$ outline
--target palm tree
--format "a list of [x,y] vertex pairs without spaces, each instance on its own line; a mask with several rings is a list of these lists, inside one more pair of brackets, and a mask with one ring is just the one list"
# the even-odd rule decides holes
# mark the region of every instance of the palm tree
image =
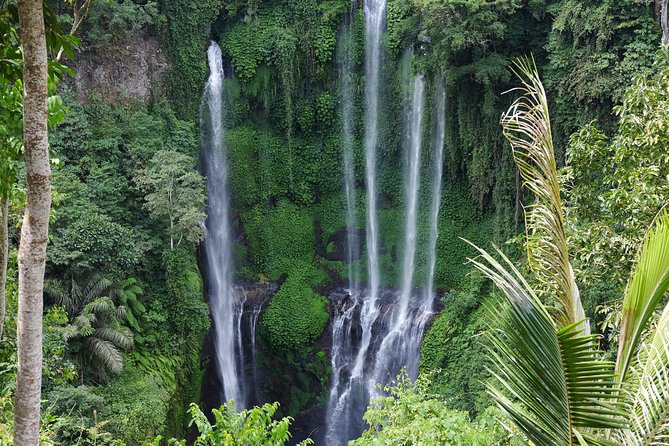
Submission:
[[67,292],[55,282],[49,282],[44,291],[56,304],[64,306],[71,322],[60,331],[64,342],[76,341],[79,354],[80,377],[83,383],[85,366],[90,366],[94,371],[98,380],[106,380],[108,371],[117,374],[122,371],[124,364],[121,351],[132,348],[134,344],[134,334],[123,324],[132,320],[137,325],[135,317],[129,318],[132,306],[137,306],[137,297],[142,293],[133,278],[123,282],[123,286],[119,286],[99,275],[93,275],[80,284],[72,279]]
[[[669,285],[669,216],[663,211],[654,221],[642,245],[624,297],[620,342],[616,362],[606,361],[598,344],[598,336],[590,334],[569,259],[546,95],[533,60],[525,59],[516,63],[516,73],[521,80],[520,96],[503,116],[501,122],[525,184],[535,194],[536,200],[526,211],[528,264],[533,280],[528,281],[502,252],[496,249],[498,259],[477,247],[481,257],[469,260],[503,291],[506,312],[501,322],[490,320],[489,338],[492,379],[489,392],[498,405],[533,444],[542,446],[589,445],[617,445],[632,446],[669,444],[669,303],[655,324],[650,324]],[[541,302],[547,295],[554,309]]]
[[124,363],[121,351],[132,348],[134,344],[134,338],[132,332],[126,327],[121,324],[126,318],[124,307],[116,305],[110,297],[99,297],[87,304],[78,316],[62,330],[63,341],[80,340],[80,376],[83,383],[84,366],[91,365],[98,380],[107,381],[107,371],[117,374],[123,370]]

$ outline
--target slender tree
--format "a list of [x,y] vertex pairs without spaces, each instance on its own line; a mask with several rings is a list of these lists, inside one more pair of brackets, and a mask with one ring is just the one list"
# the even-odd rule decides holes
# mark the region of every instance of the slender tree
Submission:
[[669,27],[667,13],[668,15],[668,10],[669,0],[660,0],[661,3],[660,8],[660,22],[662,30],[662,40],[661,40],[663,47],[669,46]]
[[0,197],[0,340],[2,339],[5,316],[6,316],[6,284],[7,272],[8,250],[8,224],[9,202],[8,198],[4,197]]
[[39,432],[42,356],[42,338],[43,286],[51,195],[51,175],[48,144],[48,108],[47,104],[48,84],[47,50],[42,0],[18,0],[18,6],[20,31],[23,50],[24,126],[23,130],[27,180],[26,208],[22,225],[18,260],[19,266],[19,285],[17,331],[18,360],[14,412],[14,445],[35,446],[39,444]]

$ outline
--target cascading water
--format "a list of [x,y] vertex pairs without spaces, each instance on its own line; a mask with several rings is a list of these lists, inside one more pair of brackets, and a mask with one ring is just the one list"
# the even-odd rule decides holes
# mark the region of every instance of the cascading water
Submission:
[[405,243],[402,273],[401,292],[400,297],[398,319],[395,323],[399,328],[406,320],[413,281],[413,277],[415,266],[417,211],[419,184],[419,174],[420,168],[424,90],[423,76],[418,75],[414,81],[412,105],[410,119],[410,145],[408,165],[409,173],[406,186],[407,207],[406,213]]
[[[379,315],[378,303],[380,283],[376,172],[377,164],[379,84],[386,5],[385,0],[366,0],[364,4],[365,36],[365,118],[364,140],[367,206],[366,213],[366,241],[369,285],[366,290],[360,289],[358,282],[358,271],[353,269],[353,259],[357,257],[358,244],[355,217],[355,195],[352,145],[353,133],[352,129],[353,92],[350,42],[345,42],[341,57],[340,76],[342,91],[344,185],[347,203],[347,257],[349,268],[349,299],[336,306],[333,321],[332,367],[333,371],[328,408],[328,420],[326,434],[326,444],[333,446],[346,444],[347,440],[362,430],[361,418],[370,396],[365,376],[368,351],[372,342],[372,329]],[[345,40],[351,37],[351,19],[342,34]],[[360,340],[352,335],[352,327],[357,324],[360,329]]]
[[210,305],[214,324],[217,370],[222,387],[224,400],[235,400],[238,407],[243,408],[245,404],[240,371],[241,363],[239,355],[241,343],[240,316],[243,311],[242,306],[236,299],[232,285],[231,230],[229,211],[230,203],[227,181],[228,173],[224,140],[224,124],[223,87],[224,75],[221,48],[213,41],[207,52],[210,74],[206,84],[201,108],[202,138],[202,151],[208,191],[208,216],[206,225],[205,250],[208,267],[208,280],[210,291]]
[[382,39],[384,31],[386,8],[386,0],[366,0],[364,4],[365,36],[365,132],[364,140],[367,205],[367,217],[366,240],[368,263],[369,289],[368,295],[364,297],[361,316],[362,332],[362,342],[358,352],[352,374],[352,379],[360,379],[363,375],[367,353],[372,338],[372,327],[378,316],[379,310],[378,304],[380,281],[377,204],[377,187],[376,182],[378,131],[379,84],[382,49]]
[[446,95],[442,77],[440,77],[437,83],[435,107],[436,124],[433,145],[433,161],[434,165],[432,191],[432,196],[430,222],[430,230],[428,250],[428,272],[426,284],[424,301],[431,309],[434,298],[433,286],[436,263],[436,247],[438,236],[438,223],[441,200],[441,191],[443,171],[443,152],[445,132],[445,115]]
[[[433,159],[434,164],[426,283],[422,292],[415,293],[416,246],[425,81],[420,74],[414,78],[407,113],[407,154],[405,181],[406,210],[404,247],[401,270],[401,286],[399,291],[381,289],[377,211],[377,151],[379,140],[379,92],[385,7],[385,0],[368,0],[364,6],[366,28],[365,95],[365,121],[364,136],[366,191],[366,238],[368,285],[361,288],[357,265],[360,243],[356,219],[356,196],[353,145],[355,123],[350,41],[351,21],[343,32],[344,50],[340,52],[343,129],[342,160],[346,209],[348,288],[334,300],[335,310],[332,320],[332,377],[324,443],[330,446],[343,445],[363,430],[362,415],[375,391],[375,384],[388,382],[405,365],[412,378],[417,374],[420,342],[431,312],[434,299],[433,282],[436,260],[436,247],[441,190],[444,131],[444,91],[442,82],[438,83]],[[231,244],[230,200],[227,183],[228,174],[224,136],[223,64],[220,48],[213,42],[207,52],[211,74],[206,85],[202,107],[203,161],[209,193],[207,232],[205,243],[211,306],[214,323],[216,362],[224,400],[234,399],[240,409],[257,399],[256,330],[263,307],[267,302],[247,293],[243,287],[233,287]]]
[[347,259],[349,284],[348,295],[351,299],[337,306],[332,323],[332,343],[331,360],[332,370],[330,390],[327,412],[326,443],[329,445],[344,444],[349,437],[351,425],[350,395],[352,388],[351,380],[347,379],[348,367],[355,359],[354,339],[352,333],[354,319],[360,303],[359,282],[359,270],[354,262],[359,256],[359,244],[356,220],[356,202],[355,173],[353,147],[353,107],[352,30],[351,25],[355,9],[355,2],[353,2],[349,16],[340,35],[340,65],[339,74],[342,96],[342,117],[343,121],[342,136],[342,161],[346,207]]
[[400,294],[391,311],[388,327],[376,355],[374,372],[371,377],[370,387],[377,383],[384,383],[393,378],[401,367],[406,366],[411,377],[416,378],[418,365],[418,355],[422,333],[412,333],[416,326],[416,321],[423,319],[423,310],[422,299],[417,299],[412,295],[417,235],[417,220],[420,165],[422,138],[422,128],[424,97],[424,78],[419,74],[415,79],[413,85],[411,106],[408,115],[409,146],[407,167],[408,173],[405,178],[406,210],[405,235]]

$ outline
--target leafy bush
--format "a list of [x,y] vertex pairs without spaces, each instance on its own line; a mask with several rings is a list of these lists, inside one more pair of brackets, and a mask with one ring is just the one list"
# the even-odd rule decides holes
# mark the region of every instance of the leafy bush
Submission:
[[[192,418],[190,424],[196,426],[199,433],[194,443],[199,446],[244,446],[248,445],[261,446],[283,446],[289,441],[291,436],[288,430],[292,419],[288,417],[277,420],[272,420],[278,408],[278,403],[267,404],[248,410],[237,411],[235,404],[231,401],[212,411],[216,422],[213,426],[197,405],[192,404],[189,410]],[[303,446],[313,444],[312,440],[305,440],[296,446]],[[185,442],[180,443],[185,446]]]
[[157,0],[138,1],[130,0],[104,0],[93,3],[88,19],[88,29],[85,35],[87,42],[93,46],[100,46],[133,36],[142,28],[156,23],[159,17]]
[[402,372],[393,385],[388,385],[383,389],[387,396],[382,396],[372,401],[364,416],[365,421],[369,424],[369,429],[363,433],[361,437],[349,443],[354,446],[381,445],[429,446],[433,445],[456,446],[464,445],[473,446],[510,445],[510,439],[504,428],[497,423],[490,423],[490,414],[481,420],[472,422],[466,412],[450,410],[443,399],[436,395],[428,393],[428,382],[425,378],[412,383],[406,372]]
[[107,429],[116,436],[123,439],[130,446],[136,446],[141,444],[145,441],[167,432],[167,422],[171,396],[169,392],[162,386],[159,378],[147,373],[143,373],[129,362],[122,374],[108,385],[101,388],[97,391],[104,397],[109,412]]
[[329,320],[329,316],[325,308],[328,300],[312,291],[313,282],[318,276],[311,265],[301,265],[297,263],[293,268],[279,290],[273,297],[263,317],[261,324],[262,333],[274,350],[281,350],[302,349],[320,336]]

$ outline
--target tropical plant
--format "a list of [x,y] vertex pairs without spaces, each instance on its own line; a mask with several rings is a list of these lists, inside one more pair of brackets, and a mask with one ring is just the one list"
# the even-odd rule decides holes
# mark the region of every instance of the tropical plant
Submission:
[[169,230],[170,246],[172,250],[180,245],[184,239],[195,244],[204,239],[203,225],[206,215],[204,211],[206,196],[204,178],[194,170],[195,161],[190,157],[182,153],[172,150],[161,150],[154,155],[147,168],[138,171],[135,181],[139,189],[145,193],[145,206],[153,218],[157,220],[167,219],[169,223]]
[[551,294],[559,305],[560,323],[563,327],[585,320],[584,313],[574,275],[569,259],[564,217],[560,196],[560,190],[554,153],[553,141],[545,90],[538,77],[531,75],[534,65],[534,60],[520,60],[517,66],[519,77],[523,83],[522,87],[512,90],[521,92],[522,96],[512,104],[501,120],[504,134],[511,144],[514,158],[524,180],[524,184],[536,197],[534,204],[526,208],[526,243],[528,263],[536,278],[546,291]]
[[118,296],[118,304],[124,307],[126,319],[136,336],[142,330],[138,319],[146,310],[146,309],[141,300],[141,296],[144,294],[143,290],[138,284],[136,278],[129,278],[122,281]]
[[[211,424],[206,415],[195,404],[191,404],[189,411],[191,418],[190,424],[197,427],[199,434],[194,443],[197,446],[243,446],[247,445],[266,446],[282,446],[290,440],[291,435],[289,429],[292,420],[289,416],[276,421],[272,419],[278,408],[278,403],[273,403],[238,412],[234,401],[227,402],[219,409],[213,409],[212,413],[215,418],[215,425]],[[307,439],[297,444],[297,446],[306,446],[314,443],[311,439]],[[185,440],[180,443],[173,440],[169,444],[185,445]]]
[[84,306],[81,313],[74,318],[62,331],[63,341],[79,340],[79,353],[80,377],[83,383],[84,377],[84,367],[88,365],[92,366],[97,378],[103,381],[107,379],[107,371],[117,374],[123,370],[124,361],[120,351],[132,348],[134,344],[134,338],[132,332],[121,323],[127,319],[124,307],[117,307],[110,297],[98,297]]
[[494,444],[499,446],[511,444],[511,436],[495,422],[489,424],[488,421],[494,417],[495,408],[489,408],[484,415],[472,422],[467,412],[449,409],[443,397],[429,393],[429,375],[423,375],[413,383],[404,369],[394,382],[383,387],[384,395],[372,401],[363,416],[369,427],[359,438],[349,443],[354,446],[379,445],[447,445],[487,446]]
[[[620,344],[615,364],[604,359],[595,335],[590,335],[575,312],[569,321],[563,308],[579,308],[580,302],[569,261],[552,148],[552,141],[546,96],[533,61],[526,59],[516,63],[517,73],[522,82],[521,95],[501,120],[505,133],[511,143],[521,174],[538,200],[526,215],[528,256],[530,269],[540,289],[551,279],[551,294],[563,307],[552,313],[541,300],[536,289],[498,248],[499,260],[479,248],[480,257],[470,261],[503,291],[504,318],[498,323],[499,308],[495,310],[496,319],[491,316],[488,336],[493,377],[489,390],[493,398],[525,436],[535,444],[544,446],[585,445],[639,445],[666,444],[669,437],[669,359],[667,339],[669,335],[669,303],[664,309],[657,323],[653,324],[659,304],[669,288],[669,217],[665,211],[658,216],[648,232],[629,279],[623,303]],[[557,278],[547,277],[550,270]]]
[[[123,324],[127,321],[131,327],[138,324],[133,311],[140,311],[144,307],[137,298],[142,292],[134,279],[127,279],[120,287],[100,275],[92,275],[81,283],[71,279],[69,290],[65,291],[54,282],[49,283],[45,290],[46,295],[66,309],[70,322],[60,330],[64,342],[76,342],[75,348],[79,353],[80,377],[83,383],[84,367],[91,365],[98,379],[105,380],[107,371],[118,374],[123,370],[123,358],[120,351],[134,346],[134,336],[132,331]],[[134,323],[130,322],[130,317]]]

